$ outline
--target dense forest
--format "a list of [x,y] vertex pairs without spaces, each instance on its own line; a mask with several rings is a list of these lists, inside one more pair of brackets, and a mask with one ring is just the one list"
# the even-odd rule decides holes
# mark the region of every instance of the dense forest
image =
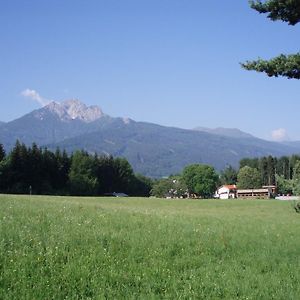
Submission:
[[50,151],[46,148],[40,148],[35,144],[29,147],[17,141],[10,153],[6,155],[2,145],[0,143],[0,192],[5,193],[30,194],[79,195],[105,195],[122,192],[132,196],[148,196],[151,189],[151,180],[141,175],[134,174],[133,170],[127,160],[123,158],[114,158],[111,156],[105,156],[91,155],[84,151],[77,151],[70,155],[58,149],[54,152]]
[[240,168],[239,172],[243,169],[241,168],[249,167],[253,170],[258,171],[259,177],[259,181],[260,185],[273,185],[277,186],[277,190],[279,194],[289,194],[300,195],[300,155],[293,155],[291,156],[283,156],[279,158],[273,157],[271,156],[259,158],[245,158],[240,161]]
[[280,194],[300,194],[300,156],[296,155],[277,158],[272,156],[257,158],[242,158],[238,171],[229,165],[218,174],[211,166],[195,164],[187,166],[180,174],[166,178],[153,180],[142,175],[135,174],[129,162],[124,158],[116,158],[105,155],[90,154],[84,151],[77,151],[71,154],[59,149],[53,152],[45,148],[41,148],[34,144],[30,147],[17,141],[13,149],[7,155],[0,143],[0,193],[29,194],[72,195],[84,196],[109,195],[116,193],[125,193],[131,196],[186,197],[192,194],[207,198],[213,195],[216,188],[222,184],[237,184],[239,188],[259,188],[265,185],[276,185]]

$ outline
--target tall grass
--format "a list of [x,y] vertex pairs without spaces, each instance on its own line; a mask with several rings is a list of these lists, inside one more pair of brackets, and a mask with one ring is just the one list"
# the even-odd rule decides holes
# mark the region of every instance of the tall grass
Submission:
[[213,200],[171,200],[132,198],[95,198],[16,196],[1,195],[0,200],[0,299],[133,299],[137,298],[152,299],[298,299],[300,294],[300,239],[299,234],[300,216],[294,212],[289,203],[266,200],[231,200],[227,201]]

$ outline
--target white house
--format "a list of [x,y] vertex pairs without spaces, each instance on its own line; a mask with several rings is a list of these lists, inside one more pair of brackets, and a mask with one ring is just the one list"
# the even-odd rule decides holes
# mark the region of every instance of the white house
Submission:
[[236,195],[237,189],[236,185],[222,185],[216,192],[215,197],[221,199],[225,199],[236,198]]

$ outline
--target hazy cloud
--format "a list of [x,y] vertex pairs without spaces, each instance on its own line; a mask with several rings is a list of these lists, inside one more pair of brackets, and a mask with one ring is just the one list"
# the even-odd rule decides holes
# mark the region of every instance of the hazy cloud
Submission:
[[23,97],[29,98],[35,101],[41,105],[42,106],[44,106],[50,103],[51,101],[51,100],[43,98],[44,97],[40,96],[38,92],[34,90],[28,89],[26,89],[22,91],[21,94]]
[[271,132],[272,139],[275,141],[279,141],[277,142],[289,140],[289,137],[286,130],[287,129],[281,128],[277,129],[276,129]]

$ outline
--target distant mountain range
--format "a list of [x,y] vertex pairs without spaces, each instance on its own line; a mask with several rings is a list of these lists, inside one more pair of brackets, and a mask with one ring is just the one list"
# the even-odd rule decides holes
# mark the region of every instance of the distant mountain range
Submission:
[[220,127],[212,129],[211,128],[201,127],[197,127],[193,129],[195,130],[205,132],[218,135],[236,138],[253,138],[255,137],[250,134],[246,133],[238,129],[234,128],[224,128]]
[[287,155],[300,152],[300,142],[280,143],[266,141],[255,137],[238,129],[231,129],[221,128],[211,129],[199,127],[191,130],[169,127],[143,122],[138,122],[125,118],[113,118],[103,113],[99,107],[95,106],[88,107],[78,100],[69,100],[61,103],[53,102],[20,118],[10,122],[0,124],[0,141],[4,146],[6,150],[10,150],[14,145],[17,139],[29,146],[34,142],[41,146],[46,146],[50,149],[61,148],[71,152],[78,149],[83,149],[92,153],[126,157],[133,167],[135,171],[151,177],[160,177],[178,173],[187,165],[193,163],[204,163],[213,165],[219,171],[229,164],[237,167],[241,158],[248,157],[256,157],[268,155],[278,156]]

